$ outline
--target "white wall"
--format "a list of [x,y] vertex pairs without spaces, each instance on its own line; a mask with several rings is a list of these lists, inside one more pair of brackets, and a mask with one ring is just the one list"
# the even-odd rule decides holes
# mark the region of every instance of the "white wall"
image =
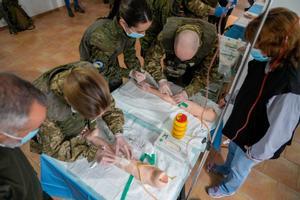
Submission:
[[298,0],[274,0],[272,6],[271,4],[272,9],[274,7],[285,7],[295,12],[300,16],[300,1]]
[[[33,16],[49,11],[62,6],[65,4],[64,1],[65,0],[19,0],[19,3],[29,16]],[[0,20],[0,27],[5,25],[5,24],[4,20]]]
[[22,6],[24,10],[28,13],[29,16],[34,16],[54,9],[60,7],[64,5],[64,0],[19,0],[20,5]]

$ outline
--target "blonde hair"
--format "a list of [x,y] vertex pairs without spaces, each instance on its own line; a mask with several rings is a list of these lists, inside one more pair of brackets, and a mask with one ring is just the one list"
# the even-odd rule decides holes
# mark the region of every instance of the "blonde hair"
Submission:
[[[270,10],[256,43],[255,46],[260,49],[270,57],[271,57],[273,61],[279,57],[287,62],[291,63],[294,67],[298,67],[300,58],[300,29],[299,18],[297,14],[290,10],[282,7],[278,7]],[[247,27],[245,33],[245,39],[250,42],[252,42],[254,38],[255,33],[262,19],[262,14],[260,16],[251,21]]]
[[93,119],[102,113],[110,106],[111,102],[111,97],[108,85],[104,78],[95,68],[91,67],[75,67],[66,78],[64,82],[63,92],[65,97],[70,105],[77,111],[85,117],[89,119]]

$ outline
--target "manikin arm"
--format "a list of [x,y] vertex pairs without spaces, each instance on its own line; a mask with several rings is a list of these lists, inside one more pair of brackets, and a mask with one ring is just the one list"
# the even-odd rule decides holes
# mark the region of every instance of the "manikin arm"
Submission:
[[[212,108],[205,108],[192,101],[186,100],[185,103],[189,106],[185,107],[180,107],[184,110],[190,113],[197,118],[201,120],[202,114],[203,116],[203,120],[210,122],[213,122],[216,118],[217,116],[215,112]],[[173,105],[176,105],[176,103],[171,96],[164,94],[160,93],[158,90],[150,86],[146,86],[148,87],[143,87],[141,88],[148,92],[153,94],[170,103]]]
[[137,180],[141,181],[141,183],[151,185],[151,186],[161,188],[167,185],[168,181],[168,177],[166,173],[162,171],[158,168],[157,167],[134,160],[129,160],[125,158],[118,156],[115,155],[113,151],[110,151],[114,148],[109,148],[110,145],[104,140],[95,134],[89,134],[86,138],[88,141],[99,147],[99,149],[103,148],[103,152],[101,154],[102,158],[101,160],[108,163],[112,163],[116,166],[130,174],[134,176]]
[[183,107],[180,107],[190,113],[194,116],[200,120],[203,114],[203,120],[210,122],[213,122],[216,118],[217,116],[213,108],[205,108],[196,103],[188,100],[184,102],[189,106],[187,108]]
[[161,188],[167,185],[168,181],[168,177],[166,173],[162,171],[158,168],[157,167],[134,160],[127,160],[126,158],[116,157],[115,160],[114,164],[128,173],[134,176],[137,180],[141,181],[141,183],[150,185],[154,187]]

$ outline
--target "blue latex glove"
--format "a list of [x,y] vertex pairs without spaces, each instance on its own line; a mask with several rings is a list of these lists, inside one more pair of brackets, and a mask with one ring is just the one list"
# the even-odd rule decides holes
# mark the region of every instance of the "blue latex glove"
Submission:
[[215,13],[213,14],[217,17],[219,17],[226,14],[228,10],[226,7],[224,7],[219,6],[215,8]]

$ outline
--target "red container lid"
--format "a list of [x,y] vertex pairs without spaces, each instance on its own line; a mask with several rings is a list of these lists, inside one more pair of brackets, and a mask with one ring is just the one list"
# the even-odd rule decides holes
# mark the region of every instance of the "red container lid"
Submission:
[[180,113],[176,115],[176,121],[182,123],[186,122],[187,120],[187,116],[185,114],[181,113]]

